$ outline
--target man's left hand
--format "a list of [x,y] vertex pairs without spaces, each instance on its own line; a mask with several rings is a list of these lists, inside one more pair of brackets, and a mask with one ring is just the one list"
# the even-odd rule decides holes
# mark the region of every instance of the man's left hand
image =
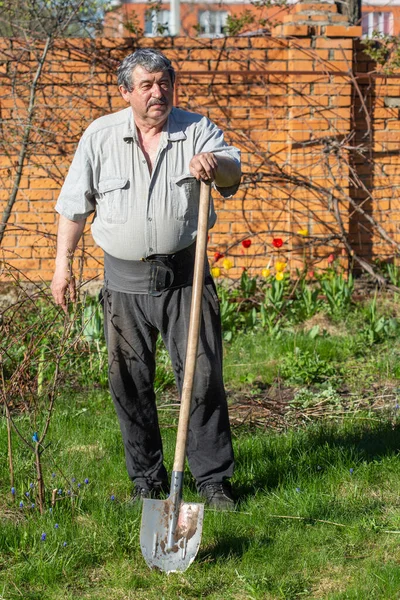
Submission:
[[218,167],[218,163],[216,158],[214,154],[210,152],[204,152],[195,155],[191,160],[189,166],[190,172],[197,180],[210,181],[214,181],[217,171]]

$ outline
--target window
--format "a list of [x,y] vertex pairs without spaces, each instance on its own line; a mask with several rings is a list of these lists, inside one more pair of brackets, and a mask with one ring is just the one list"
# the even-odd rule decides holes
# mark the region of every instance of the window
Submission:
[[225,11],[212,11],[208,10],[206,11],[199,11],[199,34],[206,36],[219,36],[225,34],[225,30],[227,19],[228,13]]
[[145,14],[145,28],[144,32],[146,36],[165,36],[169,35],[169,29],[168,25],[169,21],[169,10],[147,10]]
[[384,35],[393,35],[393,13],[389,12],[369,12],[363,14],[362,19],[362,33],[364,37],[372,37],[374,31]]

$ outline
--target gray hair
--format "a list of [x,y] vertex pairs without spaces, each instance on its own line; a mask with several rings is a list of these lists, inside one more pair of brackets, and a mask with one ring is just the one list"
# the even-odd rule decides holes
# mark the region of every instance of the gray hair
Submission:
[[137,66],[141,66],[150,73],[165,71],[169,73],[172,85],[174,85],[175,77],[175,71],[170,60],[163,54],[160,51],[148,48],[141,48],[132,53],[124,58],[117,70],[118,80],[118,86],[123,86],[127,91],[131,92],[133,88],[132,79],[132,75],[133,71]]

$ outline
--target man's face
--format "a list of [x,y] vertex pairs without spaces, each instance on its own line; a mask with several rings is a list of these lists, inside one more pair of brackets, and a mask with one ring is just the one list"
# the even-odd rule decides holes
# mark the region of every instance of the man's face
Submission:
[[141,66],[137,66],[132,73],[132,82],[133,88],[131,92],[127,91],[123,86],[119,87],[121,94],[125,101],[129,102],[133,110],[135,118],[151,125],[156,125],[163,124],[171,111],[173,103],[173,88],[169,73],[166,71],[150,73]]

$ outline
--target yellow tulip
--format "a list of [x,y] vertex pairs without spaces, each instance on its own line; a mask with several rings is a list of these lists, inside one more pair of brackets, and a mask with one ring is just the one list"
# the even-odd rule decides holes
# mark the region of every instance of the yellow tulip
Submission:
[[276,273],[277,272],[282,272],[284,271],[286,267],[286,263],[279,261],[277,261],[274,266],[275,266]]
[[227,258],[223,260],[222,264],[224,269],[227,270],[231,269],[234,266],[232,261],[228,258]]
[[221,271],[219,267],[214,267],[211,269],[211,273],[214,278],[216,278],[220,277],[221,273]]
[[301,236],[308,236],[309,234],[308,229],[304,228],[306,229],[302,229],[298,231],[297,230],[297,234]]
[[262,277],[267,278],[270,276],[270,269],[266,268],[265,268],[263,269],[262,270]]
[[277,272],[275,276],[276,280],[278,281],[282,281],[284,278],[284,273],[282,272]]

